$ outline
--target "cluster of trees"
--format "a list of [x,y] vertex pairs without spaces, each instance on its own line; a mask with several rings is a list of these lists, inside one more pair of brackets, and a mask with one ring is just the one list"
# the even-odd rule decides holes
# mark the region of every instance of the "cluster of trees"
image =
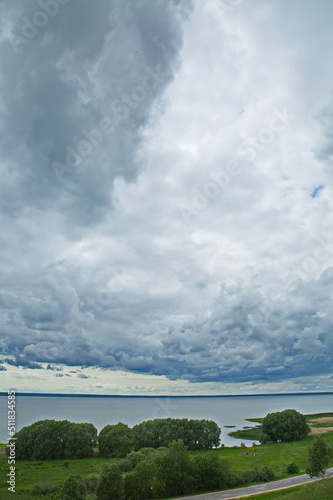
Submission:
[[263,443],[270,441],[276,441],[280,440],[283,442],[293,441],[302,439],[307,436],[311,429],[307,424],[305,416],[293,409],[288,409],[281,412],[270,413],[264,418],[262,426],[262,432],[260,440]]
[[[93,448],[97,442],[97,429],[90,423],[73,423],[68,421],[42,420],[34,423],[28,426],[24,427],[13,436],[16,438],[16,459],[29,460],[42,460],[66,458],[80,458],[89,456],[93,454]],[[7,447],[7,455],[10,450]]]
[[231,470],[227,461],[221,459],[213,452],[192,456],[188,452],[187,446],[180,440],[169,443],[168,447],[152,448],[144,448],[139,451],[132,451],[125,458],[110,466],[105,467],[100,477],[91,477],[86,479],[86,486],[78,477],[69,476],[63,486],[63,499],[81,500],[85,498],[84,491],[96,494],[97,500],[137,500],[175,496],[216,489],[225,489],[252,482],[274,480],[274,472],[267,466],[256,468],[242,473]]
[[145,447],[158,448],[162,446],[166,446],[171,442],[177,440],[182,440],[189,450],[211,449],[219,446],[221,430],[215,422],[210,420],[194,420],[165,418],[145,421],[130,428],[125,424],[121,423],[114,425],[108,425],[102,429],[98,438],[100,455],[108,457],[123,457],[129,452],[133,450],[138,450]]

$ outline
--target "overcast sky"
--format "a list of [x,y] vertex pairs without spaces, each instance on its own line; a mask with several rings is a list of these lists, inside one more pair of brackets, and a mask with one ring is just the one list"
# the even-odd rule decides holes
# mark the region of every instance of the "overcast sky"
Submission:
[[127,394],[217,394],[331,390],[333,378],[333,228],[332,205],[333,114],[333,5],[331,0],[39,0],[0,1],[1,112],[0,272],[1,390]]

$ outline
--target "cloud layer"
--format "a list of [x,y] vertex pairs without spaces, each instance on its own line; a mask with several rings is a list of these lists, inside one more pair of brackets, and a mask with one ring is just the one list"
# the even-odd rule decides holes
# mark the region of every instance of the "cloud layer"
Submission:
[[[0,272],[2,277],[0,324],[1,369],[6,375],[14,367],[37,369],[62,365],[119,370],[197,383],[279,383],[291,378],[331,376],[333,251],[332,216],[332,70],[326,59],[333,42],[330,21],[332,6],[329,0],[282,2],[257,0],[240,2],[143,0],[132,2],[70,0],[62,3],[15,0],[0,8],[3,27],[0,49],[4,64],[0,80],[2,99]],[[88,375],[80,373],[80,388]],[[60,384],[63,374],[60,370],[56,374]]]

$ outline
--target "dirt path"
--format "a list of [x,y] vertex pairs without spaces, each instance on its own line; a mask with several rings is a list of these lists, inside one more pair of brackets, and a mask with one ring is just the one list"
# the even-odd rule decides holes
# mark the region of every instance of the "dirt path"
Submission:
[[333,431],[333,427],[321,427],[315,428],[317,427],[312,427],[311,430],[310,435],[316,435],[328,433]]
[[322,418],[314,419],[310,420],[311,423],[332,423],[333,425],[333,417],[320,417]]

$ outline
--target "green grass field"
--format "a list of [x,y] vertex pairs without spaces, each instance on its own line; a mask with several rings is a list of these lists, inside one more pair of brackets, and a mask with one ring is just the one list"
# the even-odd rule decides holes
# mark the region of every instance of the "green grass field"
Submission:
[[[267,465],[273,469],[276,475],[276,479],[290,477],[286,472],[287,463],[294,462],[300,466],[300,474],[305,473],[305,468],[308,462],[308,449],[312,444],[314,437],[312,436],[299,441],[288,443],[275,443],[235,449],[227,447],[213,450],[219,457],[228,461],[232,469],[239,471],[244,471],[258,466]],[[60,485],[70,473],[79,473],[83,479],[92,474],[100,475],[104,466],[113,463],[116,459],[107,459],[96,456],[91,458],[79,459],[70,459],[68,468],[64,464],[65,460],[36,461],[16,461],[16,497],[22,500],[33,498],[30,493],[35,483],[47,481]],[[6,474],[8,473],[7,459],[2,448],[0,455],[0,498],[6,500],[7,494]],[[255,440],[254,434],[258,429],[231,432],[231,435],[239,437],[248,445]],[[312,418],[333,417],[333,414],[308,415],[308,420]],[[333,431],[324,435],[326,441],[333,445]],[[191,452],[192,455],[208,453],[206,451]],[[247,419],[252,422],[257,422],[261,419]],[[245,452],[249,452],[248,456],[241,456]],[[265,500],[264,496],[259,496],[260,500]],[[259,455],[253,456],[256,451]],[[333,499],[333,494],[328,498]],[[306,500],[306,496],[301,499]],[[247,438],[251,440],[246,442]]]
[[[66,478],[69,474],[79,474],[84,478],[91,474],[100,475],[105,466],[113,463],[117,460],[98,457],[78,459],[69,459],[69,467],[64,466],[65,460],[33,461],[16,461],[16,491],[22,493],[31,491],[35,483],[42,482],[51,482],[60,485]],[[2,500],[4,493],[7,489],[6,480],[5,476],[8,472],[8,466],[6,457],[1,457],[0,462],[0,498]]]

